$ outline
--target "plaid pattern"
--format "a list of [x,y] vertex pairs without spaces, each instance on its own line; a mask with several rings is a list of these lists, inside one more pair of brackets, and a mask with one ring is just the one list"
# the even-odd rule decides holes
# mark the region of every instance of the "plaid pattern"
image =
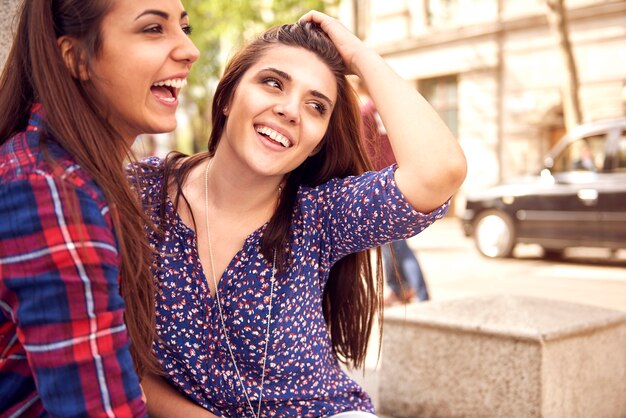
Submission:
[[0,146],[0,417],[77,416],[100,416],[117,417],[146,416],[146,410],[129,351],[127,334],[123,319],[124,304],[119,294],[118,281],[119,259],[109,211],[101,191],[85,172],[53,141],[46,141],[46,151],[57,164],[53,167],[43,159],[41,146],[43,113],[39,106],[35,106],[27,129]]

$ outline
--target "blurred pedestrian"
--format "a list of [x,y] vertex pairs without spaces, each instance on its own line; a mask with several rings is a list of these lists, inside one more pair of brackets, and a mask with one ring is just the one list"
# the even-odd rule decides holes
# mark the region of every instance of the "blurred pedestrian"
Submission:
[[[382,246],[383,268],[385,280],[391,291],[385,299],[384,306],[390,306],[399,303],[407,304],[416,298],[421,301],[429,300],[429,292],[417,258],[413,250],[409,246],[407,240],[399,240]],[[366,144],[366,150],[375,169],[379,170],[396,163],[387,132],[375,106],[367,91],[362,80],[355,77],[353,83],[361,100],[361,113],[363,129],[363,138]]]

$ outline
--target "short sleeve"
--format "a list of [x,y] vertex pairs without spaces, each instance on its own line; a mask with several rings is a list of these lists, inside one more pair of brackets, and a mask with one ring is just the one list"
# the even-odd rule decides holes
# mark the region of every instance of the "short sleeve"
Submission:
[[333,181],[325,185],[325,200],[328,205],[326,212],[327,238],[331,251],[331,263],[348,254],[368,249],[396,240],[409,238],[418,234],[436,220],[445,216],[450,201],[443,203],[440,207],[429,213],[423,213],[415,210],[399,190],[395,181],[394,174],[397,165],[394,164],[378,172],[368,172],[362,175]]

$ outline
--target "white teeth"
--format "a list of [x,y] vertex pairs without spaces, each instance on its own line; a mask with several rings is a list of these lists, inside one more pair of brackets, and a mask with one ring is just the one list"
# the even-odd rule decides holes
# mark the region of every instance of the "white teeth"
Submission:
[[152,85],[158,87],[162,86],[171,87],[179,89],[183,88],[187,83],[187,79],[170,79],[161,81],[157,82]]
[[291,145],[290,141],[283,135],[277,132],[270,128],[266,127],[258,127],[257,126],[256,131],[262,134],[267,136],[287,148]]

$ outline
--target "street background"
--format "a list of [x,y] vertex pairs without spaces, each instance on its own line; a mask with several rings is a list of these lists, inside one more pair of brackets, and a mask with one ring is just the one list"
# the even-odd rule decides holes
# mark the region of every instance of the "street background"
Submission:
[[[447,217],[436,222],[417,236],[409,239],[409,244],[417,256],[430,292],[431,301],[441,301],[481,295],[518,295],[565,301],[574,303],[591,305],[614,310],[626,311],[626,249],[613,254],[604,249],[590,248],[567,249],[562,260],[547,260],[542,258],[542,249],[536,245],[517,245],[513,259],[487,259],[474,248],[473,239],[464,237],[459,218]],[[349,375],[365,388],[372,397],[375,404],[379,406],[379,372],[382,367],[382,352],[384,348],[379,346],[379,336],[375,331],[371,338],[364,370],[347,370]],[[381,415],[382,418],[394,418],[390,415]],[[380,347],[381,357],[377,356]],[[386,287],[386,293],[391,291]]]
[[542,260],[540,247],[533,245],[517,245],[515,259],[489,259],[480,255],[474,247],[473,239],[464,237],[459,219],[447,217],[436,222],[420,234],[409,240],[411,248],[415,251],[425,276],[432,301],[488,294],[506,294],[539,297],[573,302],[626,311],[626,250],[621,250],[612,256],[608,250],[588,248],[567,249],[563,260]]
[[[563,98],[582,98],[580,105],[583,121],[626,115],[626,56],[623,52],[626,33],[626,0],[581,0],[569,2],[567,18],[569,33],[559,33],[554,27],[547,5],[564,2],[531,0],[475,0],[361,1],[340,0],[337,17],[374,48],[404,77],[412,82],[448,122],[467,154],[470,170],[460,195],[514,176],[536,172],[546,152],[564,131],[570,103]],[[560,300],[626,311],[626,249],[609,258],[608,251],[595,249],[570,249],[563,260],[543,260],[539,246],[517,245],[516,258],[492,260],[483,257],[475,250],[471,239],[464,237],[458,219],[451,217],[439,221],[409,241],[419,260],[433,301],[489,294],[522,295]],[[281,23],[295,20],[303,11],[324,6],[324,0],[314,7],[315,0],[265,2],[272,10],[256,10],[252,1],[210,0],[185,3],[195,30],[194,42],[203,53],[202,62],[195,63],[176,134],[156,136],[154,153],[166,153],[173,148],[188,153],[206,147],[208,106],[212,87],[231,45],[239,44],[240,38],[270,25],[266,15]],[[19,0],[0,0],[0,68],[9,50],[12,17]],[[353,373],[377,401],[377,373]],[[570,35],[576,68],[563,62],[562,35]],[[373,343],[365,365],[370,371],[381,366],[376,357],[378,345]],[[577,72],[578,83],[575,90],[567,84]],[[456,208],[462,210],[462,198]]]

